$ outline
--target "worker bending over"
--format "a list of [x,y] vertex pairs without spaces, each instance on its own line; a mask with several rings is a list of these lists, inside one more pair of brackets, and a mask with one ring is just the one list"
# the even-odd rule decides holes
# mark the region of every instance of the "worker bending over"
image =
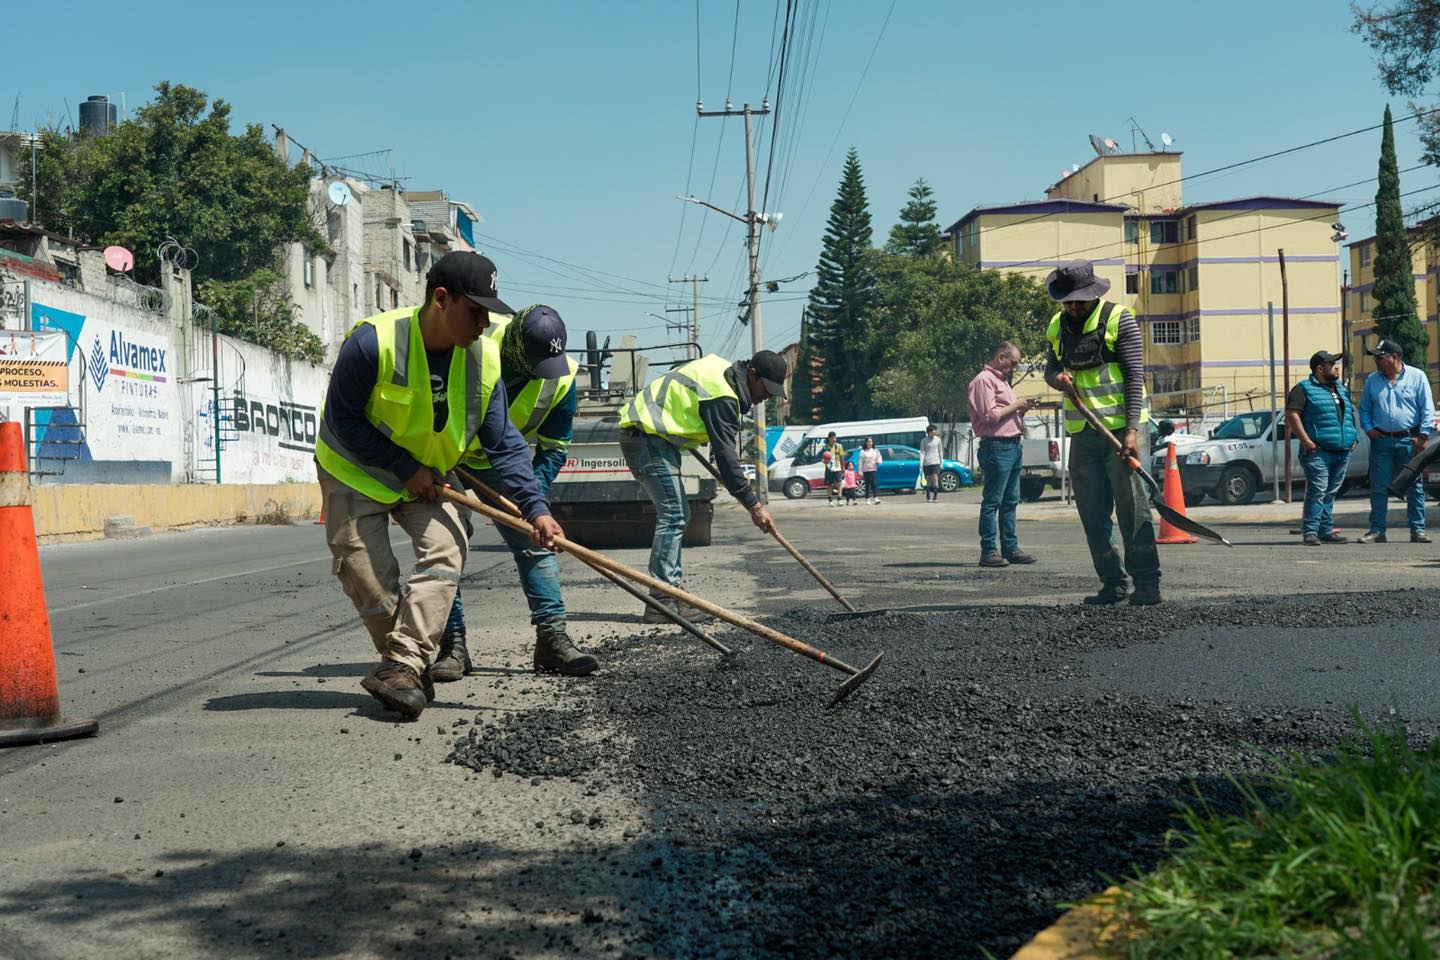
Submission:
[[[671,370],[641,390],[622,411],[620,448],[632,473],[643,486],[655,507],[656,519],[649,565],[650,576],[676,587],[682,586],[682,540],[691,515],[679,467],[681,454],[708,443],[726,489],[748,510],[757,528],[773,533],[774,519],[753,490],[740,465],[738,442],[742,416],[771,396],[785,398],[786,362],[774,351],[760,350],[751,359],[733,362],[711,354]],[[691,620],[707,619],[707,615],[688,605],[682,607],[657,594],[657,599]],[[647,607],[642,620],[647,623],[668,622],[662,613]]]
[[[541,492],[548,498],[550,485],[566,460],[578,404],[575,381],[578,364],[564,354],[568,335],[562,317],[550,306],[536,305],[521,310],[513,319],[494,319],[485,336],[499,343],[502,379],[509,402],[509,420],[535,449],[531,466]],[[566,631],[566,610],[560,588],[559,565],[554,552],[536,548],[526,536],[498,523],[495,527],[513,553],[536,633],[533,668],[577,677],[592,673],[598,666],[597,658],[576,648]],[[472,669],[461,597],[458,589],[432,673],[438,682],[458,680]],[[491,464],[489,457],[476,440],[462,458],[461,465],[484,484],[507,496],[512,491]]]
[[[332,371],[316,445],[316,459],[335,574],[360,615],[382,660],[361,683],[382,704],[408,717],[418,717],[433,694],[428,671],[454,598],[467,552],[466,526],[455,505],[437,493],[466,450],[476,438],[534,528],[535,543],[549,549],[562,534],[534,477],[525,440],[508,419],[498,346],[483,335],[491,311],[512,312],[497,296],[495,266],[488,258],[469,252],[451,252],[440,259],[428,272],[424,306],[387,312],[358,322],[346,337]],[[412,541],[416,566],[402,589],[388,533],[392,515]]]

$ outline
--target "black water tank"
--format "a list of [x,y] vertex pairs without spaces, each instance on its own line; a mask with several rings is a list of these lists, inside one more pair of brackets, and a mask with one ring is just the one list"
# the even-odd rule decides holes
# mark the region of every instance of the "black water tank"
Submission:
[[117,107],[104,95],[89,96],[86,101],[79,104],[79,114],[80,134],[85,135],[105,135],[117,126],[118,116]]

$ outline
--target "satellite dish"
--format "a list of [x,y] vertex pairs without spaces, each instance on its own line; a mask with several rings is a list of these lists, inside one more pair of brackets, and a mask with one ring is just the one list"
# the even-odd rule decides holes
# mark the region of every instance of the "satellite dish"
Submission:
[[1071,168],[1071,172],[1077,172],[1081,169],[1081,165],[1078,163],[1072,163]]
[[1061,181],[1062,180],[1070,176],[1072,171],[1066,169],[1062,169],[1060,177]]
[[1097,136],[1092,134],[1088,136],[1090,144],[1095,151],[1097,155],[1104,156],[1108,151],[1103,140]]
[[343,207],[349,203],[353,196],[349,187],[343,182],[338,180],[331,183],[327,190],[327,194],[331,202],[337,206]]
[[1167,148],[1171,146],[1174,142],[1174,139],[1167,133],[1162,132],[1161,137],[1162,145]]
[[107,267],[119,273],[125,273],[134,269],[134,255],[124,247],[112,245],[103,250],[103,259]]
[[1103,142],[1109,153],[1118,152],[1118,144],[1114,139],[1106,138]]

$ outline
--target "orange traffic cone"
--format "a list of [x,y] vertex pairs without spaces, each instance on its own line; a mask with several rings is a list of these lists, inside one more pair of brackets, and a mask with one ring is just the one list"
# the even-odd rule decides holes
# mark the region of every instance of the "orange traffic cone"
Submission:
[[5,622],[0,641],[0,746],[22,745],[93,734],[99,729],[96,720],[75,720],[60,718],[56,667],[39,560],[21,426],[18,422],[0,422],[0,570],[5,570],[6,586],[0,593],[0,621]]
[[[1183,516],[1188,516],[1185,506],[1181,479],[1176,458],[1175,445],[1171,442],[1167,447],[1167,455],[1163,486],[1165,504]],[[1159,533],[1155,542],[1163,544],[1190,543],[1198,542],[1198,538],[1175,528],[1162,515]]]

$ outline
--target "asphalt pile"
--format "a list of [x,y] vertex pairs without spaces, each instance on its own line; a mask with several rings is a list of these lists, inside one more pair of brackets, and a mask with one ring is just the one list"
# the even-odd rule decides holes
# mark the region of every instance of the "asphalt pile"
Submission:
[[[816,612],[794,611],[770,622],[855,664],[883,650],[887,657],[872,680],[835,710],[825,705],[845,676],[739,632],[716,632],[742,656],[739,668],[726,670],[692,640],[646,637],[607,643],[606,665],[583,702],[490,724],[458,742],[452,760],[525,775],[583,777],[599,769],[650,804],[652,834],[636,843],[626,875],[640,880],[624,911],[635,920],[636,951],[649,955],[770,956],[1004,956],[1054,919],[1071,902],[1163,857],[1178,802],[1240,809],[1229,774],[1267,769],[1282,755],[1322,756],[1354,728],[1346,704],[1256,708],[1239,689],[1174,700],[1100,692],[1083,658],[1097,651],[1121,651],[1206,626],[1281,631],[1323,618],[1378,624],[1426,616],[1440,595],[1412,590],[1384,596],[1352,595],[1101,610],[1048,606],[966,608],[938,615],[890,615],[830,625]],[[581,729],[614,733],[614,741],[577,735]],[[1417,736],[1434,734],[1429,719],[1413,728]]]

